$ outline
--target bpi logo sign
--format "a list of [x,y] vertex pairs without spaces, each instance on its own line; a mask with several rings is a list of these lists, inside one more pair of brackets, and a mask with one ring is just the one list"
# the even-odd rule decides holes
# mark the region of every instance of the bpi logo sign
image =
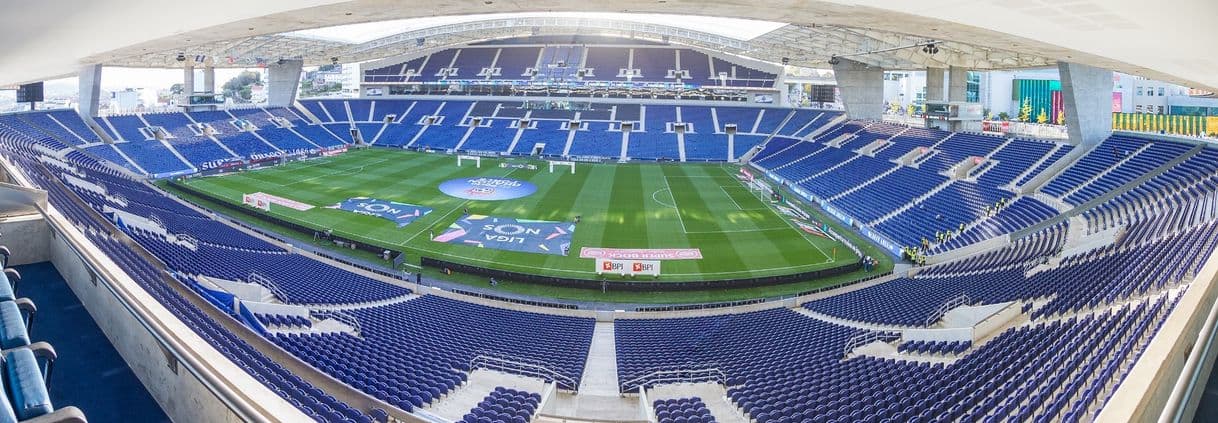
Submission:
[[537,187],[530,182],[513,179],[493,177],[477,177],[475,178],[464,178],[445,181],[439,185],[439,189],[444,193],[450,196],[465,199],[494,201],[514,199],[524,197],[536,193]]
[[597,259],[597,273],[602,274],[607,273],[625,275],[644,275],[659,276],[660,272],[660,261],[636,260],[627,260]]

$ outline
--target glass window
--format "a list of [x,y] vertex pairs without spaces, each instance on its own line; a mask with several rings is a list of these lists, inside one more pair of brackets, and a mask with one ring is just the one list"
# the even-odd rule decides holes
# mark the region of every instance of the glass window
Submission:
[[1165,94],[1165,88],[1163,87],[1159,87],[1158,90],[1158,96],[1164,96]]

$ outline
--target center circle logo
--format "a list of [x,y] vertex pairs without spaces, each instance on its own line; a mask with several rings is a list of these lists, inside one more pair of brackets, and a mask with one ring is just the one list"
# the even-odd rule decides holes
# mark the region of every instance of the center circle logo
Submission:
[[473,200],[497,201],[514,199],[529,196],[537,191],[537,186],[529,182],[508,178],[488,177],[474,177],[448,180],[439,185],[439,189],[447,195],[458,198]]

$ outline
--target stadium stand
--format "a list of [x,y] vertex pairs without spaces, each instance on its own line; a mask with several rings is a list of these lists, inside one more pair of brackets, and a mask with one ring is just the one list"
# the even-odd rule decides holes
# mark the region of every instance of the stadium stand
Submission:
[[[557,43],[542,47],[526,46],[500,47],[496,45],[477,45],[445,49],[397,63],[364,70],[362,78],[365,83],[462,81],[485,80],[549,83],[592,84],[609,82],[622,83],[680,83],[698,87],[722,86],[764,88],[773,87],[777,78],[776,74],[708,55],[695,50],[661,45],[629,47],[617,45],[565,45]],[[315,114],[322,113],[326,122],[343,120],[345,113],[324,105],[312,105],[307,108]],[[629,45],[629,40],[606,40]],[[499,40],[499,44],[511,44],[513,40]],[[579,69],[591,70],[580,76]]]
[[687,422],[692,423],[714,423],[716,421],[701,398],[695,397],[690,398],[685,398],[662,400],[655,400],[653,404],[658,422],[667,423]]
[[[729,400],[745,415],[758,422],[861,420],[924,420],[936,416],[967,421],[1009,416],[1019,419],[1082,420],[1091,416],[1130,369],[1123,364],[1140,354],[1208,253],[1218,246],[1215,149],[1121,135],[1109,139],[1044,185],[1044,193],[1074,205],[1148,175],[1147,181],[1084,213],[1087,234],[1121,226],[1111,245],[1080,247],[1071,238],[1073,222],[1054,224],[1002,247],[864,287],[804,302],[797,310],[784,308],[697,317],[615,320],[617,380],[623,392],[655,385],[657,372],[721,371]],[[222,328],[162,282],[167,273],[206,296],[205,278],[261,285],[280,306],[344,306],[343,315],[252,313],[248,325],[315,368],[382,401],[407,410],[419,409],[460,388],[477,359],[507,363],[496,370],[539,377],[520,369],[535,366],[556,371],[546,380],[570,391],[580,387],[595,326],[594,319],[510,310],[427,295],[302,256],[226,225],[99,161],[123,156],[72,152],[73,172],[105,188],[104,194],[63,180],[53,165],[36,160],[42,149],[69,150],[65,136],[32,125],[47,119],[0,117],[0,140],[15,165],[50,195],[50,201],[162,303],[244,368],[310,416],[320,419],[366,421],[374,417],[333,399]],[[939,250],[1025,229],[1049,219],[1057,211],[1034,196],[1020,195],[1009,189],[1049,160],[1023,158],[1023,151],[1051,157],[1066,148],[1049,142],[919,130],[871,122],[841,122],[811,140],[776,136],[764,145],[752,164],[789,180],[895,238],[912,241],[923,229],[962,223],[968,228]],[[488,126],[460,126],[466,112],[492,113],[503,108],[456,101],[431,109],[421,100],[392,106],[406,115],[445,117],[416,140],[432,147],[508,151],[504,138],[521,133],[513,152],[528,154],[535,142],[545,142],[547,152],[565,148],[570,131],[561,129],[562,120],[538,119],[534,129],[509,128],[514,120],[481,116]],[[683,134],[687,155],[720,157],[690,148],[728,119],[781,133],[798,117],[799,134],[828,112],[784,113],[782,119],[715,108],[668,107],[646,105],[639,110],[647,130],[629,134],[628,153],[657,158],[679,154],[676,134],[652,130],[685,119],[694,130]],[[941,323],[947,305],[1017,307],[1024,319],[988,338],[952,341],[904,339],[903,330],[928,328]],[[160,141],[126,139],[152,126],[186,138],[191,120],[223,127],[224,116],[178,114],[104,118],[124,136],[115,146],[160,145],[163,151],[131,151],[139,167],[172,168],[155,162],[176,156]],[[538,398],[504,389],[497,390],[471,413],[472,420],[533,416]],[[621,150],[621,136],[607,122],[589,121],[574,136],[570,154],[615,156]],[[258,132],[315,127],[286,109],[232,113],[232,117],[262,123]],[[657,414],[707,421],[696,401],[654,402]],[[20,311],[0,302],[4,339],[22,344]],[[975,179],[947,171],[976,157],[996,162]],[[864,335],[891,346],[891,355],[877,355],[853,343]],[[107,228],[121,221],[120,231],[138,244],[121,243]],[[341,108],[373,115],[379,104],[356,107],[346,100]],[[347,323],[344,330],[330,330],[317,322],[333,318]],[[1013,200],[996,213],[983,213],[985,207],[1007,197]],[[6,357],[5,366],[29,365],[29,357]],[[146,250],[165,264],[163,270],[135,251]],[[407,146],[404,134],[382,141]],[[385,128],[419,126],[401,121]]]
[[462,423],[478,423],[484,421],[522,423],[530,421],[537,410],[538,404],[541,398],[539,394],[526,392],[504,387],[496,387],[481,403],[462,418]]

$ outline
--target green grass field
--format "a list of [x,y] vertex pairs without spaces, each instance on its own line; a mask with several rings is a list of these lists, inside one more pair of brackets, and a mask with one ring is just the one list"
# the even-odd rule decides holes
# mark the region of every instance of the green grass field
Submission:
[[[660,281],[729,279],[797,273],[834,266],[836,253],[841,261],[854,259],[844,247],[834,240],[803,233],[794,227],[734,177],[735,167],[726,165],[579,164],[575,175],[561,171],[550,173],[542,161],[538,170],[498,168],[498,160],[483,160],[481,169],[471,163],[458,168],[454,156],[377,149],[353,151],[344,155],[225,176],[190,179],[185,184],[223,201],[239,203],[243,193],[264,192],[320,207],[302,212],[273,204],[272,215],[316,229],[332,228],[337,235],[406,253],[414,264],[420,255],[505,270],[566,277],[596,279],[593,259],[578,258],[579,247],[646,248],[701,248],[702,260],[665,260]],[[430,232],[438,233],[463,215],[466,208],[473,214],[542,220],[568,221],[579,215],[583,219],[576,227],[569,256],[504,251],[430,241]],[[449,179],[475,176],[501,176],[533,182],[539,191],[528,197],[504,201],[474,201],[449,197],[438,190],[439,183]],[[389,220],[324,207],[352,197],[368,197],[432,207],[433,212],[400,229]]]

